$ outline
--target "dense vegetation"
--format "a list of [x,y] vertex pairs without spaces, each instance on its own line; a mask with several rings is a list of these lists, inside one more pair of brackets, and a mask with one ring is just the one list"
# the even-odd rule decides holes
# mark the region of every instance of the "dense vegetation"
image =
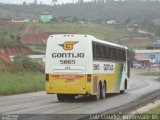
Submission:
[[9,46],[9,47],[14,46],[21,46],[19,45],[23,46],[24,45],[20,44],[20,41],[21,35],[25,27],[25,24],[13,24],[9,23],[11,24],[7,23],[8,24],[1,23],[0,26],[0,47],[4,47]]
[[44,72],[44,69],[36,62],[35,62],[31,59],[25,56],[16,56],[12,59],[14,59],[14,63],[16,67],[15,67],[14,71],[13,69],[12,72],[19,71],[20,71],[23,72],[21,71],[26,72],[26,71],[33,72]]

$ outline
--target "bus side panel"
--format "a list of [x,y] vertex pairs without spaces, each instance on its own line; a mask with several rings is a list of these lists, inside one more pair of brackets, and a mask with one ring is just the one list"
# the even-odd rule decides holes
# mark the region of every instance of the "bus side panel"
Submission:
[[[123,83],[126,77],[125,73],[123,67],[124,69],[124,63],[114,63],[116,64],[112,63],[115,65],[114,72],[112,73],[104,73],[104,71],[100,72],[102,73],[98,72],[96,72],[98,73],[94,72],[93,77],[93,94],[96,94],[97,83],[101,81],[103,84],[105,80],[107,84],[107,88],[106,92],[109,93],[114,93],[119,91],[120,90]],[[99,64],[105,64],[101,62],[101,63],[99,62]],[[99,66],[102,67],[102,65]]]
[[120,87],[122,79],[123,67],[123,63],[119,63],[118,65],[117,63],[118,68],[116,78],[115,91],[119,91],[120,89]]
[[107,93],[113,93],[117,90],[115,90],[115,86],[117,83],[118,67],[118,64],[115,64],[115,70],[113,74],[108,74],[106,75],[107,85]]
[[[115,90],[115,87],[117,83],[117,87],[119,83],[116,82],[119,82],[117,78],[117,75],[119,75],[119,65],[117,63],[103,62],[94,62],[94,64],[99,66],[99,70],[94,70],[93,73],[93,93],[95,93],[97,85],[95,84],[101,81],[103,85],[104,82],[106,82],[107,86],[107,93],[112,93],[118,90]],[[95,69],[94,67],[93,69]],[[104,67],[105,66],[107,67]]]

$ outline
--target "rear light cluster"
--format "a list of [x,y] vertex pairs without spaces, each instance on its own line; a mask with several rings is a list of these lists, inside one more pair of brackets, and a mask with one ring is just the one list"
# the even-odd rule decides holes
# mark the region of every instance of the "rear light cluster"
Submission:
[[83,78],[85,76],[81,75],[52,75],[51,77],[62,79],[72,79]]
[[87,77],[87,83],[91,83],[91,74],[88,74]]
[[46,82],[50,81],[49,80],[49,74],[46,74]]

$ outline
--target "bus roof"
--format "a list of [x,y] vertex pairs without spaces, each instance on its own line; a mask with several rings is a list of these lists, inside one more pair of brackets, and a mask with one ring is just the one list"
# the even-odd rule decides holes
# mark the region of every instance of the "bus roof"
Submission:
[[117,47],[125,49],[128,49],[128,47],[121,45],[110,42],[98,39],[95,37],[91,35],[79,34],[52,34],[54,35],[50,35],[49,37],[60,36],[68,37],[71,36],[69,37],[77,36],[81,36],[86,37],[93,41],[104,44]]
[[119,48],[128,49],[128,47],[121,45],[110,42],[102,40],[96,39],[93,40],[93,41],[104,44],[117,47]]

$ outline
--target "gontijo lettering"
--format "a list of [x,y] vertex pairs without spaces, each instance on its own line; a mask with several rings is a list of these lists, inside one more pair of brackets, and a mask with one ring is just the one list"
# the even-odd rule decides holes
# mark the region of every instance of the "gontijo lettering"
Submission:
[[84,58],[84,53],[53,53],[52,56],[54,58]]

